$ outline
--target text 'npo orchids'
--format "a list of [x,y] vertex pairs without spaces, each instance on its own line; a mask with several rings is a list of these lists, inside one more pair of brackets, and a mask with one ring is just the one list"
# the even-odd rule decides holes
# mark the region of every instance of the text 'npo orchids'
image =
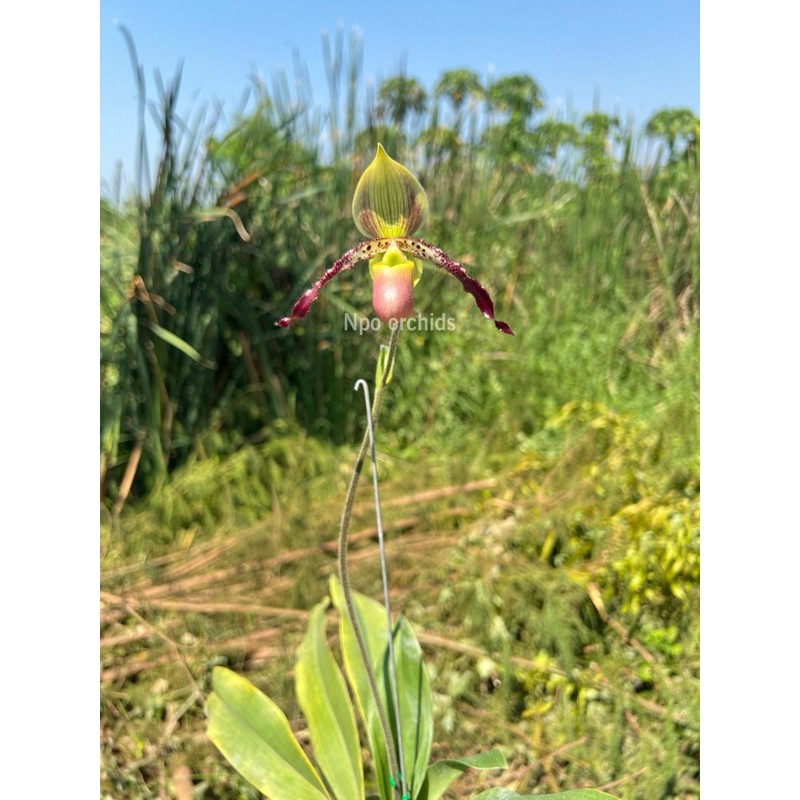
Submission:
[[440,249],[421,239],[411,237],[424,222],[428,212],[428,201],[425,192],[415,177],[403,166],[389,157],[379,143],[375,158],[362,175],[356,188],[352,207],[355,223],[361,233],[371,237],[345,253],[297,300],[289,317],[280,320],[275,324],[285,328],[294,320],[304,319],[322,287],[340,272],[350,269],[359,261],[368,260],[373,283],[373,308],[378,318],[387,323],[414,316],[413,289],[422,274],[422,261],[430,261],[459,280],[465,290],[474,297],[479,310],[502,332],[514,335],[507,323],[495,319],[493,302],[487,291],[456,262]]

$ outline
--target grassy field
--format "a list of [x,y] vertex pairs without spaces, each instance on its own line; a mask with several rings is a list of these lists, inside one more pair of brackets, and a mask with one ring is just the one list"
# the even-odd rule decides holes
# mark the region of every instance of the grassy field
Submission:
[[[462,778],[447,797],[468,797],[493,784],[535,794],[583,786],[603,787],[620,798],[687,798],[699,796],[699,121],[678,110],[655,116],[646,132],[635,133],[599,111],[580,120],[545,120],[537,110],[542,91],[529,76],[512,76],[486,88],[462,70],[446,73],[430,91],[392,78],[365,100],[361,91],[358,53],[329,42],[333,99],[323,115],[281,87],[257,87],[255,112],[237,120],[180,122],[175,115],[177,80],[159,94],[164,140],[150,145],[163,155],[153,176],[142,166],[135,196],[101,200],[102,792],[106,797],[257,797],[204,737],[203,705],[214,664],[233,666],[279,702],[303,741],[303,725],[293,693],[293,661],[309,607],[326,595],[342,499],[364,422],[362,401],[351,390],[356,377],[373,378],[377,348],[389,334],[344,332],[344,313],[369,314],[371,285],[364,264],[328,285],[302,326],[284,331],[273,326],[314,276],[360,238],[349,215],[352,192],[378,141],[419,176],[431,203],[430,222],[419,234],[447,250],[492,292],[498,314],[517,334],[500,336],[455,282],[428,265],[414,295],[420,313],[455,317],[456,331],[403,334],[377,442],[394,608],[409,617],[424,648],[435,697],[435,758],[499,746],[511,765],[505,773]],[[357,589],[378,597],[379,573],[370,488],[361,486],[354,523],[353,573]]]

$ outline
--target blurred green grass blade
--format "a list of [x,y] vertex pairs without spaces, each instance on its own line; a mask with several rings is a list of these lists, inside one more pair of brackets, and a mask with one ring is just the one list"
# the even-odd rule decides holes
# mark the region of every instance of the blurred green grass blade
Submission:
[[213,362],[207,360],[190,345],[178,336],[162,327],[156,323],[150,322],[149,327],[156,335],[164,341],[182,352],[196,362],[208,367],[213,366]]
[[343,677],[328,645],[325,632],[325,602],[317,604],[311,611],[307,631],[300,646],[295,675],[297,698],[307,722],[316,760],[328,784],[337,798],[361,798],[364,793],[363,769],[355,716]]
[[[384,374],[386,370],[386,366],[389,352],[389,346],[381,344],[379,355],[376,367],[375,380],[375,386],[378,387],[383,379]],[[393,375],[394,363],[392,363],[391,367],[385,379],[385,385],[387,385],[391,382]]]
[[325,800],[330,798],[321,780],[293,735],[287,719],[276,704],[244,678],[223,667],[215,667],[213,673],[213,693],[209,696],[206,708],[209,719],[207,731],[209,738],[238,772],[271,800],[282,800],[289,797],[299,800]]
[[245,228],[240,216],[230,208],[224,207],[212,207],[214,208],[195,209],[190,212],[190,218],[200,222],[212,222],[222,218],[228,218],[233,222],[237,232],[241,239],[246,242],[251,242],[251,236]]
[[418,800],[439,800],[451,783],[468,769],[486,770],[491,769],[504,769],[508,766],[505,757],[499,750],[494,749],[490,751],[462,758],[440,760],[430,765],[427,770],[425,780],[417,796]]

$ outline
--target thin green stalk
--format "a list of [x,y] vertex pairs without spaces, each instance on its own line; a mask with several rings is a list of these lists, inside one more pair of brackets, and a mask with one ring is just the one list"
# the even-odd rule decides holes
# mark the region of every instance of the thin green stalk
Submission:
[[[399,697],[396,664],[393,643],[393,629],[389,593],[384,541],[380,503],[374,438],[368,386],[363,379],[359,379],[354,386],[356,392],[360,385],[364,391],[367,414],[374,496],[379,545],[379,551],[388,637],[388,653],[390,665],[390,675],[393,703],[396,710],[395,719],[397,739],[397,754],[401,765],[405,764],[401,726]],[[401,771],[400,780],[403,798],[407,796],[405,775]]]
[[[349,529],[356,491],[369,445],[369,430],[364,435],[347,491],[340,527],[338,554],[339,575],[347,609],[355,635],[356,640],[385,739],[390,771],[393,780],[401,774],[392,742],[392,736],[387,713],[381,700],[373,671],[366,640],[359,624],[351,589],[347,557]],[[389,345],[389,351],[384,370],[379,383],[376,388],[372,412],[373,432],[377,424],[382,407],[384,392],[391,374],[399,337],[400,327],[396,326],[392,332]]]

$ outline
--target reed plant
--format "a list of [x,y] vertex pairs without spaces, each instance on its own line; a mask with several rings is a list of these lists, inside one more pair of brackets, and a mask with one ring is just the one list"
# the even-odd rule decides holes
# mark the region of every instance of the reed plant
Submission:
[[[369,344],[343,331],[342,316],[355,313],[367,288],[354,277],[328,294],[326,304],[291,342],[278,347],[273,323],[287,297],[344,249],[348,205],[356,180],[380,136],[390,134],[397,151],[431,188],[432,237],[464,261],[485,269],[503,308],[514,307],[525,317],[526,354],[558,348],[559,384],[535,382],[547,400],[517,417],[528,427],[590,383],[591,400],[605,400],[614,384],[696,316],[699,305],[699,210],[697,173],[687,161],[677,177],[675,161],[648,163],[645,134],[616,130],[618,160],[608,156],[605,170],[591,172],[597,145],[578,123],[538,120],[532,107],[516,152],[496,148],[491,129],[520,128],[519,114],[502,112],[514,106],[518,82],[507,82],[511,99],[501,102],[504,83],[494,87],[488,106],[475,76],[446,73],[432,103],[391,110],[401,96],[389,89],[372,104],[362,88],[360,40],[354,34],[345,48],[341,31],[324,45],[331,97],[324,111],[314,105],[299,73],[294,95],[287,80],[276,80],[272,90],[254,81],[251,109],[228,120],[200,109],[192,120],[182,121],[177,110],[181,71],[165,84],[157,74],[157,101],[148,101],[144,72],[128,36],[139,99],[139,140],[135,193],[104,198],[101,211],[101,356],[103,493],[110,503],[130,491],[138,497],[162,485],[168,473],[195,452],[227,451],[259,438],[274,419],[294,418],[312,433],[339,444],[352,439],[355,421],[346,389],[364,366]],[[143,120],[149,110],[159,122],[158,157],[153,176]],[[515,356],[508,376],[536,374],[549,359]],[[587,329],[603,331],[604,344],[590,336],[591,353],[569,349]],[[446,358],[446,344],[433,337],[419,344],[435,359]],[[602,378],[585,374],[588,360],[602,365]]]

